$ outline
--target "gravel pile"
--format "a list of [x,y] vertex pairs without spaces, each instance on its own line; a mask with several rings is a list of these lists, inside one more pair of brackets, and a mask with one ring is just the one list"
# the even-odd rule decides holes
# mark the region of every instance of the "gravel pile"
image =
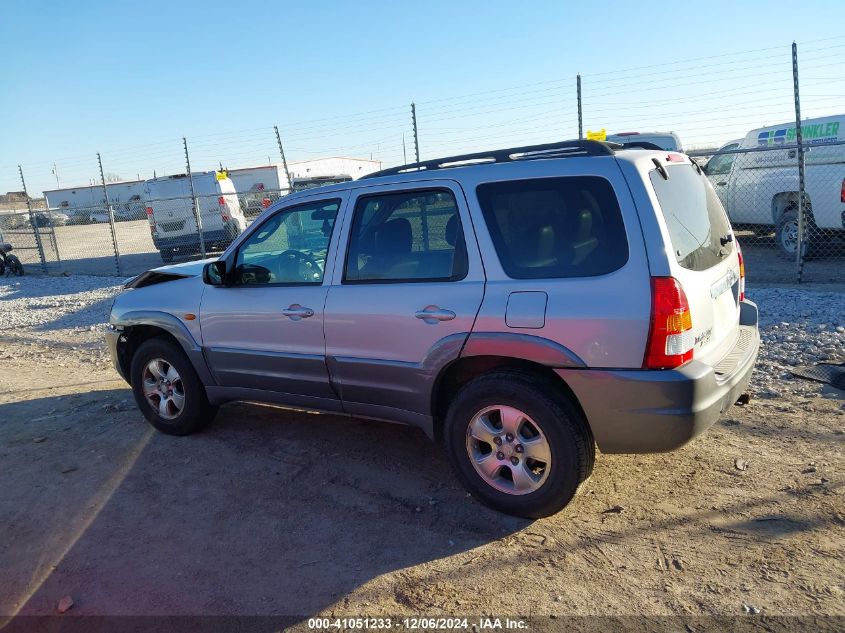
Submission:
[[[749,289],[749,297],[760,306],[761,330],[763,342],[754,382],[758,394],[776,396],[780,390],[803,392],[815,388],[812,383],[792,377],[788,369],[797,365],[811,365],[822,361],[845,362],[845,293],[809,291],[804,289],[755,287]],[[64,277],[27,276],[23,278],[0,278],[0,331],[7,336],[11,330],[23,328],[33,331],[64,331],[68,333],[97,330],[106,323],[113,297],[119,292],[123,279],[112,277],[78,276]]]
[[[822,362],[845,363],[845,293],[809,291],[804,289],[779,287],[773,288],[756,287],[747,289],[749,298],[757,303],[760,310],[760,330],[763,343],[755,372],[754,383],[759,394],[775,397],[783,390],[801,393],[818,388],[813,383],[792,376],[788,371],[793,367],[801,365],[812,365]],[[773,380],[779,382],[776,387],[771,384]]]
[[0,331],[5,335],[19,328],[31,328],[37,330],[89,330],[107,322],[113,298],[121,288],[123,279],[111,277],[81,276],[55,277],[31,275],[20,278],[12,277],[0,277]]

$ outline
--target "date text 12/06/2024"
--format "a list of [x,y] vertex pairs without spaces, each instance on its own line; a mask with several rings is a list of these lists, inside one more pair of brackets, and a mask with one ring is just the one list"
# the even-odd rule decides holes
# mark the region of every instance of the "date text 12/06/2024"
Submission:
[[340,618],[308,618],[308,628],[315,631],[330,630],[380,630],[401,629],[414,631],[435,630],[523,630],[528,628],[527,622],[521,619],[490,617],[480,617],[476,618],[456,617],[452,618],[446,617],[407,617],[401,618],[369,617],[344,617]]

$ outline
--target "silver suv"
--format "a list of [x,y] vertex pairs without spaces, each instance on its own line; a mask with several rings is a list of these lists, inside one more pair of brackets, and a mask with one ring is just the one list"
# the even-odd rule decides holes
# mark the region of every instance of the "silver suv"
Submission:
[[700,168],[683,154],[588,141],[575,141],[460,156],[384,171],[359,180],[295,193],[276,202],[215,261],[181,264],[148,271],[128,282],[112,308],[108,341],[117,370],[131,384],[138,406],[157,430],[177,436],[194,432],[210,421],[223,402],[247,400],[411,424],[444,445],[458,478],[475,497],[498,510],[527,517],[546,516],[565,506],[592,471],[596,444],[605,453],[658,452],[678,448],[708,428],[746,389],[759,348],[756,305],[744,298],[744,273],[740,250],[721,204]]

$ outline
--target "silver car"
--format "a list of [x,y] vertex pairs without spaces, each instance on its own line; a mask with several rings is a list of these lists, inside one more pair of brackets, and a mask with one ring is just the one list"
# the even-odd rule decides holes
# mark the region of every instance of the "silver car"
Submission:
[[681,446],[711,426],[745,392],[759,349],[756,306],[744,297],[744,273],[740,249],[723,209],[705,175],[685,155],[589,141],[572,141],[461,156],[383,171],[359,180],[300,192],[273,203],[217,260],[157,268],[130,280],[113,305],[107,338],[117,369],[130,384],[139,407],[156,429],[169,434],[186,435],[209,423],[222,403],[249,400],[416,425],[444,446],[458,478],[476,498],[498,510],[526,517],[546,516],[566,506],[592,470],[596,444],[605,454],[668,451]]

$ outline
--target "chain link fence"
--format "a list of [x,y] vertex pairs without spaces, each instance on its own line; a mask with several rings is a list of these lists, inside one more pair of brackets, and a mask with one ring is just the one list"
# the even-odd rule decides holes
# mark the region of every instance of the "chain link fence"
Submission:
[[[266,208],[289,191],[282,189],[239,195],[205,195],[154,199],[118,205],[99,205],[34,211],[32,222],[27,211],[0,215],[0,237],[14,246],[14,251],[29,272],[130,276],[168,263],[195,259],[220,253]],[[42,262],[38,244],[39,238],[44,253]]]
[[691,152],[692,156],[699,162],[726,210],[742,247],[749,279],[758,282],[842,282],[845,259],[845,143],[833,141],[819,144],[809,143],[803,147],[804,167],[804,182],[802,187],[799,162],[800,153],[796,143],[743,149],[738,142],[728,144],[714,155]]
[[[799,152],[796,146],[745,148],[727,146],[715,154],[691,152],[712,184],[733,225],[742,247],[749,281],[765,283],[802,282],[842,282],[845,259],[845,142],[804,147],[805,169],[803,204],[798,161]],[[282,189],[239,194],[186,196],[131,201],[127,203],[32,211],[32,222],[27,211],[0,215],[0,231],[29,271],[130,276],[167,263],[210,256],[223,251],[262,211],[289,191]]]
[[[354,161],[378,163],[372,170],[439,156],[542,143],[578,136],[614,135],[636,141],[637,133],[619,130],[665,130],[655,134],[642,132],[642,138],[671,134],[705,171],[737,231],[750,283],[845,282],[845,134],[841,105],[842,37],[811,40],[803,46],[801,97],[799,93],[797,45],[771,47],[555,79],[465,95],[442,96],[411,104],[288,124],[284,142],[302,158],[299,170],[288,164],[278,127],[197,135],[190,144],[165,141],[111,151],[108,155],[44,162],[35,170],[35,188],[49,194],[69,190],[68,197],[55,198],[52,209],[19,210],[0,217],[0,228],[28,269],[38,271],[130,276],[161,264],[219,253],[265,208],[304,180],[314,185],[343,174],[347,180],[369,173]],[[222,170],[228,163],[253,166],[230,170],[250,173],[236,184],[236,202],[193,184],[169,195],[141,193],[163,174],[191,173],[191,164]],[[318,159],[344,164],[330,175],[315,173]],[[64,179],[89,184],[58,190],[60,170]],[[120,174],[136,174],[136,180],[120,180]],[[213,172],[193,172],[195,181]],[[26,196],[23,168],[17,170]]]

